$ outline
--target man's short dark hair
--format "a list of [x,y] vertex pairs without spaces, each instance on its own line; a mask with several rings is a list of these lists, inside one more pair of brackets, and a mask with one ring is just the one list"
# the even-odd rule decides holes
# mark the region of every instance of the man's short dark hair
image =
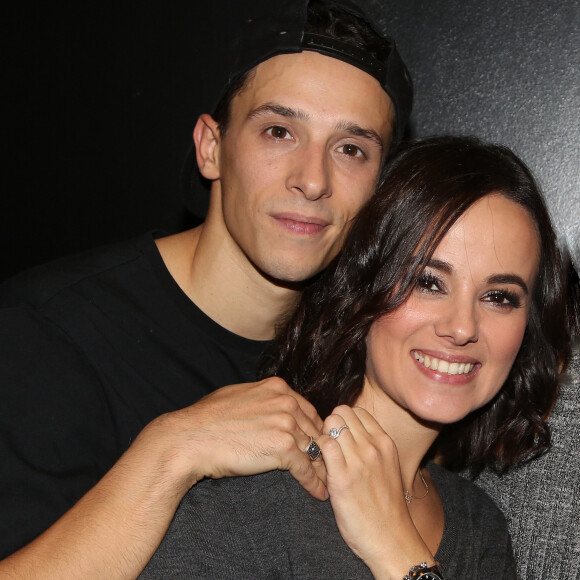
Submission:
[[[342,7],[323,0],[311,0],[308,4],[304,32],[319,35],[345,43],[363,51],[381,63],[385,62],[392,48],[392,42],[378,34],[367,20],[360,15],[349,11]],[[219,126],[222,137],[227,131],[231,117],[231,104],[236,95],[243,91],[256,68],[252,68],[236,76],[229,84],[214,111],[213,116]]]

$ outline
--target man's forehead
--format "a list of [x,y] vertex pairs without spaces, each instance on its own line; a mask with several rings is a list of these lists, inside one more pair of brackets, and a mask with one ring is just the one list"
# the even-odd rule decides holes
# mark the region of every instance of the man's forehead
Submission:
[[360,134],[373,132],[383,135],[391,127],[394,114],[394,107],[390,98],[375,79],[363,71],[346,63],[314,52],[305,51],[297,54],[277,55],[255,67],[243,90],[235,98],[231,111],[232,119],[242,117],[252,118],[278,115],[305,121],[324,116],[331,118],[337,129]]
[[277,55],[259,64],[250,72],[244,88],[240,93],[249,92],[257,99],[264,98],[266,103],[270,99],[270,95],[280,95],[277,100],[286,100],[290,101],[311,98],[317,96],[322,100],[326,95],[333,95],[340,91],[345,92],[345,101],[349,96],[361,102],[357,108],[369,109],[378,106],[384,108],[386,103],[392,109],[392,100],[375,78],[358,68],[329,56],[310,51],[304,51],[300,53]]

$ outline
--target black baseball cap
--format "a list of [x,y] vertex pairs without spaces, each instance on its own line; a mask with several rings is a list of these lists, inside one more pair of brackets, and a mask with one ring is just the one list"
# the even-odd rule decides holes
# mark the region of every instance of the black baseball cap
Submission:
[[[402,139],[412,109],[413,95],[413,84],[407,68],[400,56],[393,40],[375,31],[386,42],[383,57],[379,58],[354,44],[320,34],[305,32],[309,0],[291,0],[282,2],[272,1],[269,7],[262,7],[259,14],[249,16],[240,28],[236,40],[235,61],[221,95],[223,96],[232,83],[259,64],[277,55],[298,53],[308,49],[340,60],[357,67],[377,79],[393,103],[395,111],[395,124],[393,138],[393,146]],[[200,192],[199,179],[195,159],[195,151],[192,144],[185,161],[182,172],[182,193],[187,206],[197,217],[205,217],[210,198]],[[369,17],[351,0],[325,0],[324,4],[329,7],[335,7],[350,13],[366,21],[371,27]]]

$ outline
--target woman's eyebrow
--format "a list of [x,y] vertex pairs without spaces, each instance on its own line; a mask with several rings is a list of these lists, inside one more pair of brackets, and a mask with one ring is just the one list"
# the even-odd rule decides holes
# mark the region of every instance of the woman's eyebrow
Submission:
[[439,259],[431,258],[427,264],[428,267],[441,271],[447,274],[451,274],[455,271],[451,264],[445,261]]
[[527,285],[521,277],[515,274],[496,274],[488,277],[488,284],[514,284],[520,287],[527,296],[529,294],[529,290]]
[[[529,290],[527,285],[523,279],[519,275],[510,273],[503,273],[499,274],[493,274],[486,279],[487,284],[514,284],[520,287],[525,294],[529,295]],[[449,263],[442,260],[433,258],[428,262],[427,266],[436,270],[438,270],[450,275],[454,273],[454,267]]]

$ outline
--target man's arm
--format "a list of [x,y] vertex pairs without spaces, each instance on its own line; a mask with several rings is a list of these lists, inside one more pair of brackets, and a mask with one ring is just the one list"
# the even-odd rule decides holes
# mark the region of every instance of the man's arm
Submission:
[[234,385],[220,389],[188,408],[161,416],[146,427],[127,451],[102,479],[62,517],[35,540],[0,563],[0,577],[43,578],[131,578],[137,576],[149,560],[162,538],[180,501],[190,487],[204,477],[216,478],[233,475],[247,475],[275,469],[288,469],[313,496],[323,500],[326,496],[324,467],[321,461],[312,462],[303,451],[313,435],[320,433],[322,422],[311,405],[287,386],[281,379],[271,378],[257,383]]

